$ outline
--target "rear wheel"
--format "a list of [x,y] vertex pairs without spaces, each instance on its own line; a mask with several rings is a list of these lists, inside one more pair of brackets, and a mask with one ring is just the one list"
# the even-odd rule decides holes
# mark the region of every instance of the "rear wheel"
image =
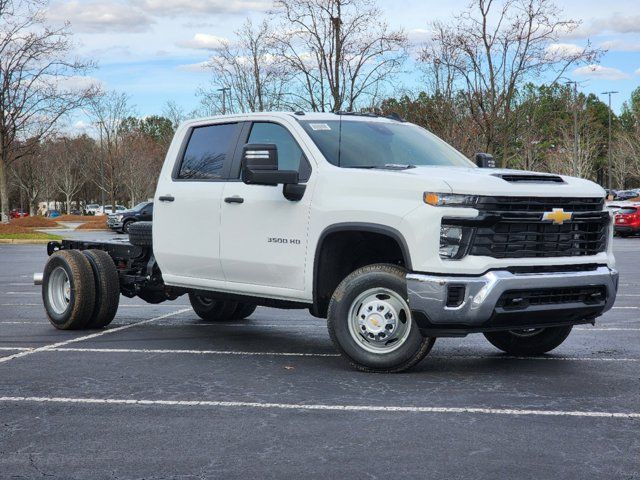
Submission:
[[49,257],[43,273],[42,294],[45,309],[50,322],[55,327],[62,330],[83,329],[92,318],[95,305],[95,287],[94,276],[91,265],[87,259],[79,250],[63,250],[54,253]]
[[134,223],[133,220],[128,220],[130,221],[125,221],[125,222],[122,227],[122,232],[128,234],[129,232],[130,226]]
[[189,293],[189,299],[193,309],[200,318],[207,321],[226,321],[232,319],[238,306],[237,302],[224,301],[214,299],[205,295],[194,293]]
[[328,317],[329,334],[336,349],[357,369],[362,371],[391,373],[404,371],[414,366],[428,354],[435,342],[435,338],[423,337],[412,318],[407,301],[405,270],[393,265],[377,264],[360,268],[345,278],[336,289],[329,304]]
[[496,332],[488,332],[484,334],[488,341],[497,348],[507,353],[514,355],[540,355],[548,352],[556,348],[564,342],[572,330],[572,326],[564,326],[562,327],[554,327],[530,329],[513,330]]
[[117,270],[111,257],[105,252],[101,250],[86,250],[82,252],[89,261],[93,271],[95,283],[96,299],[93,313],[86,327],[98,329],[107,326],[114,318],[118,309],[120,296],[119,278]]
[[257,307],[255,304],[247,303],[238,303],[236,309],[233,314],[233,319],[245,319],[254,313]]

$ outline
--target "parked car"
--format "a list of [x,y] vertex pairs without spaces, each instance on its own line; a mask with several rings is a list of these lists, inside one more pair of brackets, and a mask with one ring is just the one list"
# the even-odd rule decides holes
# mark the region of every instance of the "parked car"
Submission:
[[27,217],[29,216],[29,212],[23,209],[12,209],[9,214],[10,218],[14,219],[17,218],[22,218]]
[[425,129],[399,119],[356,114],[259,112],[188,121],[178,128],[161,170],[154,200],[153,222],[136,222],[129,227],[129,242],[68,240],[48,243],[49,258],[42,274],[33,275],[35,283],[42,283],[44,306],[51,324],[58,329],[103,328],[114,319],[121,294],[158,304],[186,294],[196,314],[209,323],[245,319],[259,306],[307,309],[316,317],[326,318],[330,337],[337,351],[358,370],[395,373],[413,367],[429,353],[437,337],[482,333],[493,346],[515,356],[543,355],[565,342],[574,325],[589,324],[613,306],[619,281],[610,239],[612,218],[604,208],[604,189],[586,179],[490,167],[488,155],[477,155],[475,163]]
[[620,236],[623,237],[636,234],[640,232],[640,206],[636,205],[631,205],[622,207],[618,210],[615,216],[615,233]]
[[87,204],[84,211],[85,211],[85,214],[90,215],[95,215],[100,206],[99,204]]
[[120,213],[112,214],[108,215],[107,225],[113,230],[119,233],[129,233],[129,227],[134,223],[138,221],[151,221],[153,212],[153,202],[147,202],[142,202],[131,209]]
[[618,192],[614,199],[614,200],[618,201],[622,201],[631,199],[636,198],[640,196],[640,191],[634,189],[632,190],[626,190]]
[[127,210],[128,209],[124,206],[120,205],[115,205],[115,211],[112,205],[105,205],[107,206],[102,206],[97,208],[95,214],[95,215],[99,216],[102,215],[106,215],[110,214],[121,213]]
[[60,211],[56,210],[47,210],[44,215],[45,217],[52,218],[56,218],[60,216],[62,216],[61,215]]

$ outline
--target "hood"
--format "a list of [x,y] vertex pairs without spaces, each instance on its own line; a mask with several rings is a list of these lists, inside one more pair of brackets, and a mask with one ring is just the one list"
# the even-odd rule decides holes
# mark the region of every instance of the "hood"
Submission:
[[425,186],[437,179],[444,182],[451,188],[451,193],[474,195],[527,196],[554,197],[605,197],[605,192],[603,188],[591,181],[580,178],[519,170],[457,167],[441,167],[421,166],[401,171],[406,175],[425,177]]

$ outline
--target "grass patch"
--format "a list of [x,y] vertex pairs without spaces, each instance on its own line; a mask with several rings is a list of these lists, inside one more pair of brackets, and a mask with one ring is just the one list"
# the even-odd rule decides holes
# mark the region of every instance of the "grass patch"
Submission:
[[39,232],[29,232],[27,233],[0,233],[0,239],[23,240],[61,240],[62,237],[55,235],[48,234]]
[[56,221],[52,219],[40,216],[34,216],[32,217],[28,217],[18,218],[11,220],[10,224],[18,227],[41,228],[54,228],[59,226]]

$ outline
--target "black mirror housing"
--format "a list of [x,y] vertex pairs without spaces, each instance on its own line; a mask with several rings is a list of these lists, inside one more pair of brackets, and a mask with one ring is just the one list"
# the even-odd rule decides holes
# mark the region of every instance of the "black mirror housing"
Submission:
[[278,170],[278,157],[277,146],[274,144],[247,144],[243,147],[242,164],[242,172],[243,182],[247,184],[266,185],[274,186],[280,184],[298,184],[299,181],[298,172],[293,170]]
[[491,154],[485,153],[476,153],[475,158],[475,162],[478,167],[483,168],[496,168],[496,162],[494,158]]

